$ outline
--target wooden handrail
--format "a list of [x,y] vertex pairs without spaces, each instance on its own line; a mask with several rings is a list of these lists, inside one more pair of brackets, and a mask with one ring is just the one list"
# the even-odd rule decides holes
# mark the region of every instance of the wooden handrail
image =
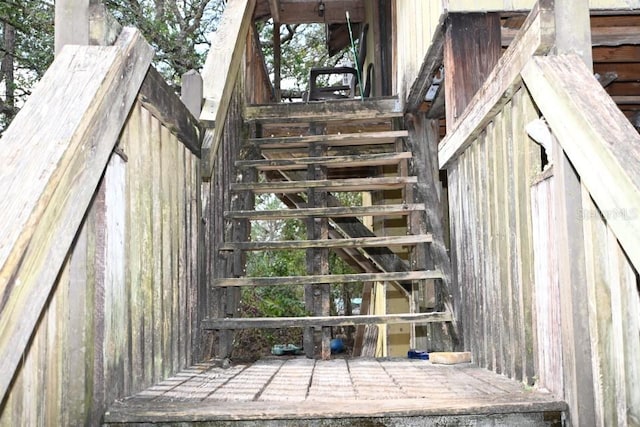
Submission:
[[[587,190],[636,269],[640,269],[640,184],[640,136],[617,106],[576,54],[544,57],[535,57],[523,68],[522,77],[534,100],[545,118],[558,142],[569,159]],[[580,212],[585,218],[596,213]]]
[[213,138],[206,138],[203,147],[203,178],[211,177],[215,157],[224,131],[224,123],[238,76],[248,37],[248,33],[256,1],[252,0],[235,0],[229,2],[223,14],[221,22],[216,32],[202,72],[204,84],[203,93],[205,103],[199,119],[206,125],[213,128]]
[[3,136],[0,151],[3,166],[0,170],[0,258],[0,402],[3,399],[79,228],[152,60],[154,52],[137,30],[125,28],[114,46],[65,46]]

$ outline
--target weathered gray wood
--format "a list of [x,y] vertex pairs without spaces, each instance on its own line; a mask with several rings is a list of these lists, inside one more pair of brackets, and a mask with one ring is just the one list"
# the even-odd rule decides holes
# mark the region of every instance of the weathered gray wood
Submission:
[[[583,183],[607,219],[634,266],[640,266],[640,241],[634,237],[640,235],[640,217],[636,215],[628,216],[619,214],[640,209],[640,136],[579,59],[579,56],[562,56],[533,59],[523,71],[523,77],[536,103],[542,112]],[[549,102],[549,96],[554,97],[554,102]]]
[[245,218],[255,220],[275,220],[291,218],[322,217],[336,218],[341,217],[376,216],[397,215],[408,215],[413,212],[422,211],[426,208],[423,203],[416,203],[414,204],[388,205],[356,206],[341,206],[325,208],[299,208],[278,210],[256,211],[228,211],[224,213],[225,217],[229,219]]
[[411,271],[407,272],[363,273],[337,275],[333,274],[318,275],[296,276],[272,277],[255,277],[237,278],[215,279],[213,286],[223,287],[230,286],[272,286],[289,285],[324,284],[345,283],[375,281],[405,281],[416,280],[437,279],[442,277],[442,273],[438,271]]
[[410,89],[405,106],[405,111],[412,113],[416,113],[424,101],[428,90],[432,83],[435,75],[442,63],[443,59],[445,32],[445,16],[443,13],[438,24],[433,32],[432,40],[426,53],[420,69],[417,76]]
[[215,127],[212,138],[203,148],[203,177],[211,177],[215,157],[224,131],[224,123],[236,84],[243,56],[256,0],[230,2],[226,8],[212,42],[202,73],[204,83],[203,94],[205,101],[200,117],[201,122],[208,123],[211,127]]
[[386,144],[394,143],[396,139],[408,136],[407,130],[397,130],[395,131],[361,132],[357,133],[301,136],[274,138],[264,138],[248,139],[248,143],[257,145],[262,149],[279,149],[306,148],[311,143],[321,143],[331,147],[341,147],[363,145]]
[[308,240],[272,241],[226,242],[221,245],[221,250],[226,251],[238,249],[250,251],[294,249],[321,248],[360,247],[375,247],[396,246],[413,245],[426,242],[431,242],[432,238],[430,234],[422,235],[395,236],[375,237],[368,237],[344,239]]
[[452,318],[451,314],[447,312],[432,312],[430,313],[416,313],[377,315],[338,316],[314,317],[290,317],[268,318],[244,318],[210,319],[204,320],[202,326],[206,329],[234,329],[257,328],[277,328],[300,327],[337,326],[349,326],[367,324],[421,323],[436,322],[450,322]]
[[89,14],[89,44],[106,46],[111,45],[115,42],[122,29],[122,27],[114,17],[110,14],[105,5],[98,1],[99,2],[90,1]]
[[331,191],[342,191],[346,192],[355,191],[364,191],[390,189],[397,189],[416,182],[416,177],[391,177],[387,178],[369,178],[363,179],[357,178],[351,179],[347,179],[304,181],[292,181],[257,183],[253,184],[239,183],[231,184],[230,189],[233,191],[243,191],[250,190],[257,194],[272,193],[297,193],[309,188],[313,188]]
[[270,0],[270,5],[272,12],[276,10],[276,15],[273,15],[273,58],[274,88],[275,102],[281,102],[281,61],[282,57],[281,50],[281,36],[280,38],[281,25],[279,19],[276,19],[276,16],[279,16],[278,5],[272,5]]
[[[69,47],[51,67],[10,127],[5,131],[0,149],[0,158],[14,160],[0,171],[0,186],[4,195],[2,224],[9,225],[3,229],[0,250],[0,291],[3,303],[0,313],[0,365],[2,369],[0,396],[4,395],[36,322],[93,194],[139,87],[151,61],[152,51],[136,30],[125,30],[115,47]],[[33,120],[46,105],[59,107],[61,90],[75,94],[73,108],[59,110],[55,119],[43,122]]]
[[280,22],[280,16],[281,4],[280,0],[269,0],[269,9],[274,22]]
[[60,53],[64,45],[89,45],[89,10],[90,0],[58,0],[55,4],[55,51],[56,55]]
[[444,169],[452,160],[466,149],[473,139],[493,118],[502,107],[511,97],[519,85],[520,77],[520,72],[531,56],[547,53],[554,43],[555,25],[552,4],[552,0],[541,0],[532,10],[513,44],[507,50],[499,60],[494,70],[472,100],[459,120],[459,124],[455,132],[451,133],[441,142],[439,150],[439,169]]
[[401,117],[403,113],[397,97],[390,97],[386,98],[372,98],[361,100],[338,100],[303,103],[285,103],[274,105],[259,105],[247,106],[245,110],[245,119],[250,122],[269,123],[290,123],[315,121],[320,116],[323,122],[336,121],[395,118]]
[[235,166],[241,168],[255,168],[262,171],[269,170],[299,170],[307,168],[310,165],[325,166],[329,168],[359,167],[374,166],[396,165],[403,160],[409,159],[413,156],[409,151],[402,153],[361,154],[342,156],[324,156],[320,158],[308,157],[297,157],[285,159],[240,160],[235,162]]
[[152,67],[150,67],[138,95],[141,102],[144,106],[149,111],[168,128],[177,135],[180,141],[196,155],[200,156],[203,135],[204,131],[199,122],[192,114],[160,74]]
[[[181,99],[194,118],[199,118],[202,109],[203,91],[203,82],[202,77],[196,70],[190,70],[183,74],[181,79],[182,83],[181,88]],[[202,137],[205,132],[201,132]]]

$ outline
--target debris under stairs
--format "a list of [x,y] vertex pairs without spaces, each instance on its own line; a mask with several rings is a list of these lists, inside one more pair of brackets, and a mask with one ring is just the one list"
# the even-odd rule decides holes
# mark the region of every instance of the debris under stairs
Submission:
[[[230,317],[234,310],[228,310],[227,317],[206,319],[203,324],[204,329],[224,331],[218,340],[232,340],[230,331],[238,329],[304,327],[304,347],[307,357],[330,359],[331,328],[336,326],[402,323],[416,325],[437,322],[454,322],[446,288],[448,281],[429,258],[429,246],[434,238],[426,229],[424,201],[419,200],[414,189],[419,179],[411,172],[425,169],[414,166],[416,161],[407,141],[408,132],[402,129],[402,113],[395,98],[367,99],[250,106],[245,110],[250,136],[245,142],[242,159],[234,162],[239,179],[229,190],[238,195],[232,211],[225,212],[225,219],[233,229],[233,240],[224,242],[220,249],[234,260],[235,277],[217,279],[212,286],[236,290],[248,286],[269,286],[296,285],[305,287],[305,308],[314,315],[308,317],[254,318]],[[411,302],[409,312],[377,315],[330,316],[330,285],[350,282],[389,283],[404,291]],[[247,251],[276,251],[284,249],[306,250],[307,275],[302,276],[274,277],[243,277]],[[294,241],[250,241],[250,221],[268,221],[288,218],[300,219],[306,224],[307,239]],[[274,193],[289,209],[254,210],[255,194]],[[333,274],[329,269],[329,254],[331,250],[336,252],[359,272],[354,274]],[[336,195],[340,192],[364,193],[370,202],[355,206],[344,206]],[[372,228],[365,225],[366,221],[377,225]],[[228,342],[222,348],[231,348]]]

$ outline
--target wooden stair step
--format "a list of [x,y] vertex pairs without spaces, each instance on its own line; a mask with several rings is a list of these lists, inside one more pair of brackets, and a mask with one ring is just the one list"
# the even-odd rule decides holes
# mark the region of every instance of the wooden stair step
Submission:
[[331,275],[284,276],[278,277],[251,277],[218,279],[214,281],[213,287],[247,287],[293,285],[328,284],[341,283],[394,281],[392,282],[434,279],[439,279],[443,277],[440,271],[423,270],[423,271],[394,272],[366,273]]
[[392,205],[352,206],[346,206],[323,208],[308,208],[255,211],[256,210],[232,211],[225,211],[224,215],[226,219],[276,220],[292,218],[329,218],[348,217],[408,215],[413,212],[425,210],[425,204],[394,204]]
[[397,164],[412,157],[412,153],[408,152],[401,152],[397,153],[363,154],[340,156],[306,157],[278,159],[240,160],[235,162],[235,166],[239,168],[255,168],[262,171],[277,170],[301,170],[306,169],[311,165],[318,165],[330,168],[360,167],[371,166],[397,165]]
[[245,121],[250,122],[257,122],[265,124],[281,123],[312,122],[325,123],[331,121],[345,121],[375,119],[386,119],[399,118],[403,116],[403,110],[397,97],[388,97],[384,98],[372,98],[361,100],[341,100],[298,103],[287,103],[256,105],[250,105],[245,108]]
[[367,132],[340,134],[319,135],[284,137],[260,138],[248,139],[247,143],[257,146],[262,149],[280,149],[307,148],[312,142],[331,147],[342,147],[366,145],[378,145],[395,143],[398,138],[403,138],[408,137],[408,131],[404,130],[398,131],[389,131]]
[[408,246],[432,242],[432,234],[421,234],[419,235],[393,236],[375,237],[368,237],[341,239],[307,240],[270,241],[228,242],[222,244],[220,250],[225,251],[237,250],[250,251],[275,250],[318,248],[370,247]]
[[432,312],[428,313],[413,313],[378,315],[331,316],[307,317],[291,317],[249,318],[234,318],[204,319],[201,326],[205,329],[223,330],[238,329],[263,328],[315,327],[328,326],[348,326],[374,324],[420,323],[449,322],[453,321],[453,316],[448,312]]
[[344,192],[400,189],[409,184],[417,183],[417,177],[409,176],[411,177],[359,178],[324,180],[286,181],[274,181],[258,183],[232,183],[229,188],[233,191],[245,191],[250,190],[257,194],[270,193],[297,193],[302,192],[310,188],[329,191],[342,191]]

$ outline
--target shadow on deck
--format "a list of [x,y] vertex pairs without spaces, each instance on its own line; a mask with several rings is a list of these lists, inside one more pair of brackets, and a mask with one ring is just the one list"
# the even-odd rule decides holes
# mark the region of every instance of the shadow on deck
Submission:
[[337,359],[325,361],[297,357],[264,359],[250,365],[233,365],[226,369],[207,363],[194,366],[163,382],[123,401],[117,402],[106,412],[104,420],[107,425],[146,423],[172,424],[185,423],[214,426],[330,426],[484,425],[516,425],[520,426],[561,425],[561,413],[567,409],[566,404],[547,393],[526,389],[522,384],[471,365],[443,366],[420,360],[398,359]]

